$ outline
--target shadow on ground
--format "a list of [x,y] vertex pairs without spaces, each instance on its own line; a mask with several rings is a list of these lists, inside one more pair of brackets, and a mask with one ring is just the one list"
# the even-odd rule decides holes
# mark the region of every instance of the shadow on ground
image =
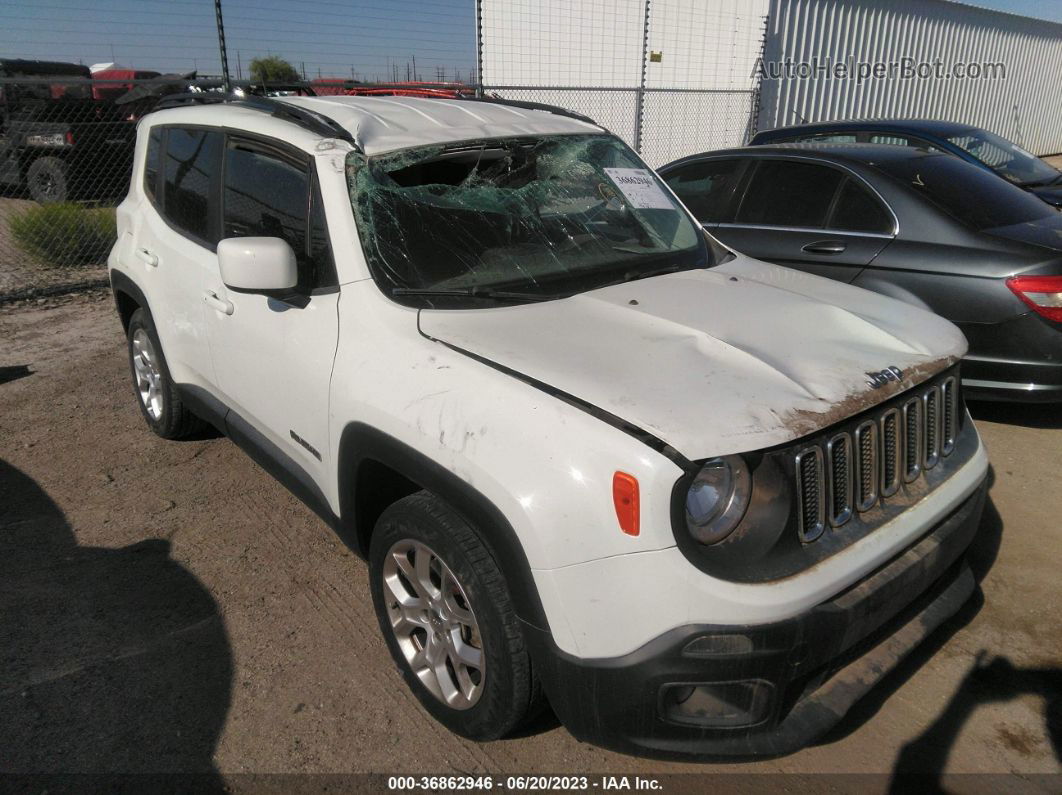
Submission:
[[[1004,656],[992,658],[982,651],[940,714],[924,732],[902,747],[894,767],[890,791],[897,793],[912,791],[915,784],[921,792],[945,792],[942,776],[950,751],[964,724],[980,705],[1011,700],[1025,694],[1037,695],[1043,699],[1046,733],[1057,760],[1062,761],[1062,668],[1017,668]],[[1027,742],[1024,738],[1014,737],[1008,741],[1019,744]]]
[[33,374],[28,365],[17,365],[13,366],[0,366],[0,385],[26,377]]
[[199,786],[221,785],[212,758],[229,707],[233,666],[229,642],[215,601],[197,578],[170,557],[169,542],[153,539],[116,550],[79,546],[61,511],[31,478],[0,459],[0,773],[200,773]]

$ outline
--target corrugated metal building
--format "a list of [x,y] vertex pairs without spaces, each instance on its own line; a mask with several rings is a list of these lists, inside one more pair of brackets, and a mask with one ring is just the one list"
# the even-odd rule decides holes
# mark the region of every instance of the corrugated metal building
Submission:
[[[976,64],[982,77],[881,79],[784,77],[761,80],[759,129],[809,121],[885,117],[929,117],[972,123],[1007,137],[1037,154],[1062,153],[1062,25],[942,0],[771,0],[764,50],[764,65],[814,63],[824,66],[849,62],[880,63],[939,64],[945,74]],[[991,64],[1003,64],[1002,76]]]
[[[756,129],[830,119],[889,117],[930,117],[967,122],[994,131],[1041,155],[1062,152],[1062,25],[988,10],[944,0],[563,0],[479,0],[479,59],[484,88],[499,95],[558,104],[592,115],[635,146],[653,166],[695,151],[741,144]],[[893,78],[860,74],[877,64],[895,64]],[[910,70],[934,69],[928,77],[900,77],[905,62]],[[981,76],[958,79],[956,71],[973,64]],[[839,63],[850,73],[840,78],[834,70]]]

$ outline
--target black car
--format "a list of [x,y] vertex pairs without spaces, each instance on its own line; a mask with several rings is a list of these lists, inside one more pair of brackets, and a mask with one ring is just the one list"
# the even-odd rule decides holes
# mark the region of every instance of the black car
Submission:
[[963,123],[920,119],[898,119],[894,120],[861,120],[820,122],[786,127],[760,132],[751,139],[750,145],[802,142],[869,143],[909,146],[944,151],[989,170],[1031,192],[1053,206],[1062,208],[1062,173],[1016,144],[987,130]]
[[128,187],[135,139],[135,122],[127,118],[128,112],[112,103],[93,99],[91,74],[86,66],[71,63],[0,59],[0,115],[0,184],[25,188],[32,198],[42,203],[120,195]]
[[963,366],[963,382],[969,397],[1027,401],[1062,401],[1062,214],[1017,186],[950,155],[920,148],[864,144],[788,144],[717,151],[691,156],[666,165],[658,171],[710,233],[730,247],[754,257],[870,289],[929,309],[959,325],[971,348]]

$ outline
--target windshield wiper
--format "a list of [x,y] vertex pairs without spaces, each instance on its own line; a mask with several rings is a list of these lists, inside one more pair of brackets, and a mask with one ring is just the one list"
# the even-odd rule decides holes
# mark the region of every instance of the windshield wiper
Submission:
[[541,301],[550,300],[559,296],[511,291],[504,291],[481,287],[455,288],[418,288],[396,287],[390,290],[392,295],[466,297],[481,299],[518,302],[523,301]]

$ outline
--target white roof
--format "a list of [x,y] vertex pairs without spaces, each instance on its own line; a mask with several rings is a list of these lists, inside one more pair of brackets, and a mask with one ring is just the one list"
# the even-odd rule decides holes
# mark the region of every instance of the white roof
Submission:
[[602,128],[573,118],[544,111],[530,110],[499,104],[463,100],[401,97],[371,97],[325,96],[321,97],[283,97],[278,100],[316,111],[329,117],[349,131],[366,154],[371,155],[404,148],[482,138],[602,132]]

